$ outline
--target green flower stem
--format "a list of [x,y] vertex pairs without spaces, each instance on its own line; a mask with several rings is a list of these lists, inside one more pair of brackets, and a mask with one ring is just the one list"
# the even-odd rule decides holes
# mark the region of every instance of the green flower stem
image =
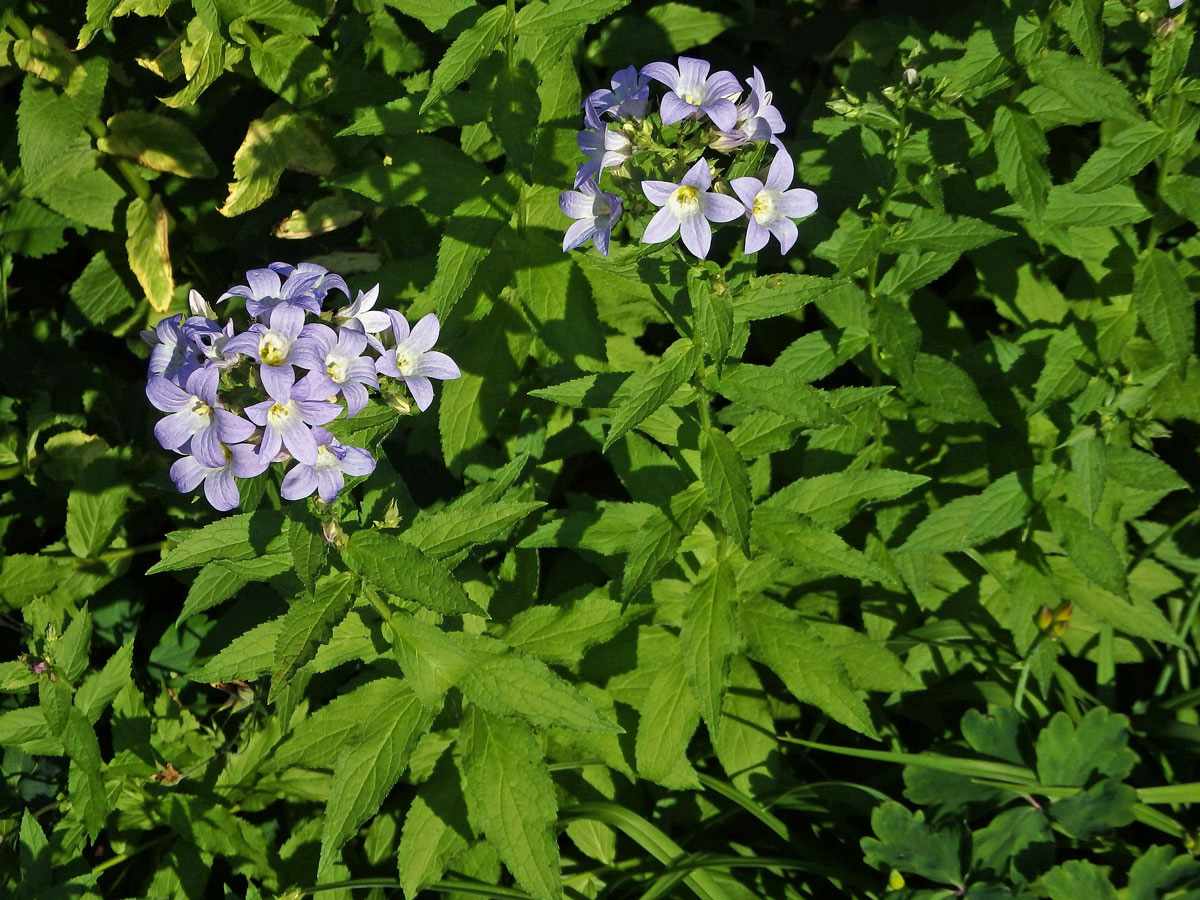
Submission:
[[1162,227],[1162,221],[1167,211],[1162,196],[1168,175],[1169,168],[1173,160],[1175,145],[1175,134],[1178,124],[1182,105],[1178,94],[1172,94],[1168,127],[1169,141],[1157,164],[1155,196],[1158,208],[1152,218],[1148,230],[1143,252],[1148,252],[1156,246]]
[[153,839],[130,850],[102,862],[92,867],[91,874],[99,874],[147,851],[174,840],[176,836],[173,832]]
[[[1191,594],[1187,607],[1176,629],[1176,633],[1183,643],[1193,624],[1200,606],[1200,575],[1193,582]],[[1154,696],[1159,697],[1164,694],[1176,669],[1176,660],[1169,660],[1164,664],[1154,691]],[[1177,658],[1182,679],[1187,670],[1188,655],[1186,643],[1177,650]],[[1184,690],[1189,687],[1185,683]]]
[[97,563],[108,562],[125,558],[144,553],[166,550],[168,541],[158,541],[139,545],[111,550],[93,557],[78,560],[74,563],[76,568]]

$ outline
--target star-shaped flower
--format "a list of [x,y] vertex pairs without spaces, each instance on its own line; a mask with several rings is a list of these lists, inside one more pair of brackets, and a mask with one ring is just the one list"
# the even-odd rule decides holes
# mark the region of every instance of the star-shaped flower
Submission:
[[707,191],[713,180],[707,160],[701,158],[690,169],[679,184],[650,180],[642,182],[642,190],[650,201],[661,208],[647,226],[642,238],[642,243],[659,243],[670,239],[679,231],[686,247],[699,258],[705,258],[711,244],[711,228],[709,223],[731,221],[743,214],[743,207],[735,198]]
[[427,409],[433,398],[433,390],[430,379],[448,380],[460,377],[460,370],[448,355],[431,349],[438,339],[440,327],[437,317],[432,313],[425,315],[411,331],[405,317],[397,311],[387,310],[396,344],[375,362],[378,373],[403,380],[421,411]]
[[787,253],[797,239],[798,230],[792,219],[805,217],[814,213],[818,205],[816,193],[806,189],[789,189],[794,175],[794,163],[786,151],[779,149],[770,167],[765,183],[753,177],[731,179],[731,186],[742,202],[749,217],[745,246],[745,253],[756,252],[766,245],[772,233],[778,239],[782,253]]
[[221,448],[221,444],[237,444],[249,438],[255,430],[253,425],[218,404],[217,389],[220,373],[214,366],[193,371],[182,389],[161,375],[148,378],[146,389],[148,399],[159,410],[170,413],[155,425],[155,434],[164,449],[181,450],[188,446],[192,455],[204,466],[221,466],[225,461]]
[[736,78],[731,72],[724,70],[709,75],[710,63],[704,60],[681,56],[678,60],[678,68],[666,62],[653,62],[643,67],[640,73],[666,85],[671,91],[661,100],[660,113],[664,126],[680,121],[692,115],[705,114],[720,130],[727,131],[734,127],[738,118],[734,101],[741,93],[741,88]]
[[369,452],[361,448],[342,445],[327,429],[316,427],[312,429],[317,446],[315,463],[310,465],[300,461],[285,475],[281,487],[281,498],[288,500],[298,500],[310,496],[315,489],[324,503],[333,503],[344,486],[344,475],[358,476],[370,474],[375,468],[376,462]]
[[570,225],[563,239],[563,251],[569,251],[592,239],[597,250],[603,255],[608,256],[612,228],[622,215],[622,201],[614,194],[601,191],[593,181],[586,181],[576,190],[565,191],[561,194],[559,203],[561,211],[566,215],[579,220]]

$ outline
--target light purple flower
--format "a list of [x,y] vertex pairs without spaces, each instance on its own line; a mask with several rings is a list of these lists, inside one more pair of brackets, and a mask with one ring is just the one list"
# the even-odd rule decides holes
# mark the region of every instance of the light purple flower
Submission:
[[631,65],[615,73],[611,80],[611,90],[599,89],[588,96],[585,101],[586,107],[592,108],[599,114],[609,113],[619,120],[624,119],[640,120],[645,116],[649,95],[648,83],[645,76],[639,75],[637,68]]
[[170,476],[180,494],[191,492],[203,481],[205,495],[209,503],[219,511],[227,511],[236,507],[240,499],[235,477],[253,477],[264,472],[270,460],[261,460],[249,444],[228,446],[221,444],[221,465],[209,466],[192,456],[185,456],[175,461],[170,470]]
[[255,323],[246,331],[228,340],[223,347],[226,353],[242,353],[260,363],[260,379],[270,396],[287,398],[295,381],[296,351],[307,339],[307,335],[314,326],[305,326],[305,310],[292,305],[280,305],[268,311],[268,324]]
[[701,158],[692,167],[678,185],[662,181],[644,181],[641,186],[644,193],[651,202],[661,207],[647,226],[642,238],[642,243],[659,243],[670,239],[679,231],[686,247],[699,258],[705,258],[711,243],[711,228],[709,223],[730,221],[742,215],[744,211],[741,205],[734,197],[708,192],[712,178],[707,160]]
[[575,180],[576,188],[588,180],[598,180],[603,169],[622,165],[633,153],[632,141],[620,130],[608,128],[599,118],[594,109],[585,105],[585,122],[587,129],[578,133],[577,141],[580,151],[590,158],[579,166]]
[[563,191],[559,203],[561,211],[566,215],[578,220],[569,227],[564,237],[563,244],[564,252],[573,249],[592,239],[597,250],[603,255],[608,256],[612,228],[622,215],[622,202],[615,194],[602,192],[594,182],[588,181],[580,185],[580,190]]
[[1169,0],[1169,9],[1175,9],[1182,5],[1185,0]]
[[430,350],[439,337],[440,327],[436,314],[426,314],[411,331],[405,317],[397,311],[388,310],[396,344],[375,362],[378,373],[403,380],[421,411],[427,409],[433,398],[433,389],[429,379],[449,380],[460,377],[460,371],[452,359],[444,353]]
[[219,302],[234,296],[246,297],[246,310],[256,318],[276,308],[296,308],[301,311],[306,310],[315,314],[320,314],[321,302],[313,288],[322,278],[322,273],[294,271],[282,283],[278,272],[270,267],[246,271],[248,285],[239,285],[231,288],[218,298]]
[[326,503],[333,503],[345,484],[344,475],[358,476],[370,474],[375,468],[376,462],[369,452],[360,448],[342,445],[328,430],[316,426],[312,431],[317,446],[315,463],[310,465],[299,461],[285,476],[281,486],[281,497],[289,501],[303,499],[316,490],[320,499]]
[[211,320],[215,320],[217,315],[214,309],[202,295],[197,291],[193,289],[189,291],[189,309],[193,317],[201,317]]
[[147,377],[162,376],[180,387],[184,384],[188,376],[204,363],[198,349],[185,333],[181,324],[182,314],[176,314],[157,323],[153,332],[141,331],[141,338],[152,346]]
[[192,372],[183,389],[161,376],[151,376],[146,385],[147,397],[156,408],[170,414],[157,423],[154,430],[161,445],[167,450],[183,450],[187,444],[193,456],[203,465],[219,466],[225,463],[220,444],[237,444],[249,438],[255,430],[252,424],[218,405],[217,394],[219,371],[212,366]]
[[734,129],[721,132],[710,144],[717,150],[726,151],[738,145],[752,141],[770,141],[778,134],[785,130],[785,124],[779,110],[772,105],[772,93],[766,90],[760,71],[754,66],[752,77],[746,81],[751,91],[737,106],[737,121]]
[[680,121],[694,114],[704,114],[723,132],[734,128],[738,117],[734,101],[741,93],[741,88],[736,78],[731,72],[724,70],[709,75],[710,63],[704,60],[681,56],[678,60],[678,68],[666,62],[653,62],[643,67],[640,73],[666,85],[671,91],[661,100],[660,115],[664,125]]
[[765,246],[771,233],[778,239],[782,253],[787,253],[797,239],[797,228],[792,219],[805,217],[814,213],[818,205],[817,196],[812,191],[798,188],[789,190],[794,174],[794,163],[786,151],[779,149],[770,167],[765,183],[753,177],[732,178],[731,186],[744,205],[749,217],[745,246],[745,253],[753,253]]
[[331,398],[340,393],[346,400],[348,416],[354,416],[365,407],[368,397],[366,387],[379,388],[374,362],[362,355],[367,345],[367,334],[346,327],[338,334],[323,324],[310,325],[306,340],[299,342],[293,355],[296,363],[311,371],[296,385],[295,393],[299,396],[321,399]]
[[382,353],[382,345],[372,337],[390,327],[390,320],[385,312],[373,309],[378,297],[379,286],[378,284],[366,292],[359,291],[355,300],[350,304],[335,312],[332,319],[342,327],[364,332],[368,337],[368,342]]
[[289,388],[288,392],[281,395],[271,394],[271,399],[246,407],[245,412],[251,421],[265,428],[258,454],[269,462],[275,459],[282,445],[295,458],[309,465],[315,465],[317,446],[309,425],[324,425],[336,418],[343,410],[340,404],[293,395]]
[[311,289],[318,301],[322,301],[331,290],[339,290],[349,299],[349,290],[344,279],[339,275],[333,273],[318,264],[310,262],[303,262],[296,266],[282,262],[272,262],[267,267],[287,278],[296,273],[303,275],[315,275],[316,279],[311,283]]

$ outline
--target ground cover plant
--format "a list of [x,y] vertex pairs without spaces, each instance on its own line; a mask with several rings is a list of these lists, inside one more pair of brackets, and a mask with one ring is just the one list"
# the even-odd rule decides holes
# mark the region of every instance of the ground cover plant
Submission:
[[1188,3],[1146,0],[925,3],[512,0],[0,0],[0,429],[0,895],[18,898],[614,898],[1200,898],[1197,643],[1200,600],[1200,385],[1192,291],[1200,286],[1200,67]]

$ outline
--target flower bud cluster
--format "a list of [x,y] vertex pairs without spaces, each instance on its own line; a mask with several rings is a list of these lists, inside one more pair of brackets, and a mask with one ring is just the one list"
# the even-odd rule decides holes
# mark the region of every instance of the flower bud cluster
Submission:
[[180,454],[169,472],[179,492],[193,492],[202,482],[207,500],[218,510],[230,510],[239,503],[238,479],[259,476],[273,464],[294,464],[283,477],[280,496],[288,500],[304,499],[316,491],[322,501],[332,503],[345,485],[345,476],[369,475],[377,463],[366,449],[341,444],[325,426],[341,416],[352,419],[367,406],[369,390],[397,396],[402,383],[420,410],[427,409],[434,395],[430,379],[453,379],[461,374],[451,357],[431,349],[440,335],[437,316],[428,313],[412,329],[403,315],[394,310],[375,310],[379,285],[336,309],[322,308],[332,291],[350,297],[344,278],[312,263],[276,263],[246,272],[248,284],[231,287],[217,302],[241,296],[253,322],[239,332],[232,317],[223,321],[198,291],[190,292],[190,316],[173,315],[142,336],[152,347],[145,391],[151,404],[167,415],[156,424],[155,434],[163,448]]
[[[641,243],[662,243],[679,235],[686,249],[704,259],[711,246],[712,224],[739,221],[746,225],[744,252],[755,253],[774,235],[786,254],[799,234],[793,220],[812,215],[818,204],[813,191],[791,187],[795,165],[778,138],[786,126],[756,67],[745,90],[730,71],[711,72],[706,60],[680,56],[676,64],[653,62],[639,70],[631,66],[614,74],[610,88],[592,92],[583,103],[585,130],[579,133],[578,146],[588,159],[578,167],[574,188],[560,195],[560,210],[575,221],[566,232],[562,248],[569,251],[591,240],[599,253],[608,255],[613,229],[628,209],[634,215],[659,207],[644,227]],[[656,82],[668,88],[660,97],[651,98],[650,82]],[[769,166],[763,166],[767,148],[775,150]],[[765,180],[755,177],[765,167]]]

